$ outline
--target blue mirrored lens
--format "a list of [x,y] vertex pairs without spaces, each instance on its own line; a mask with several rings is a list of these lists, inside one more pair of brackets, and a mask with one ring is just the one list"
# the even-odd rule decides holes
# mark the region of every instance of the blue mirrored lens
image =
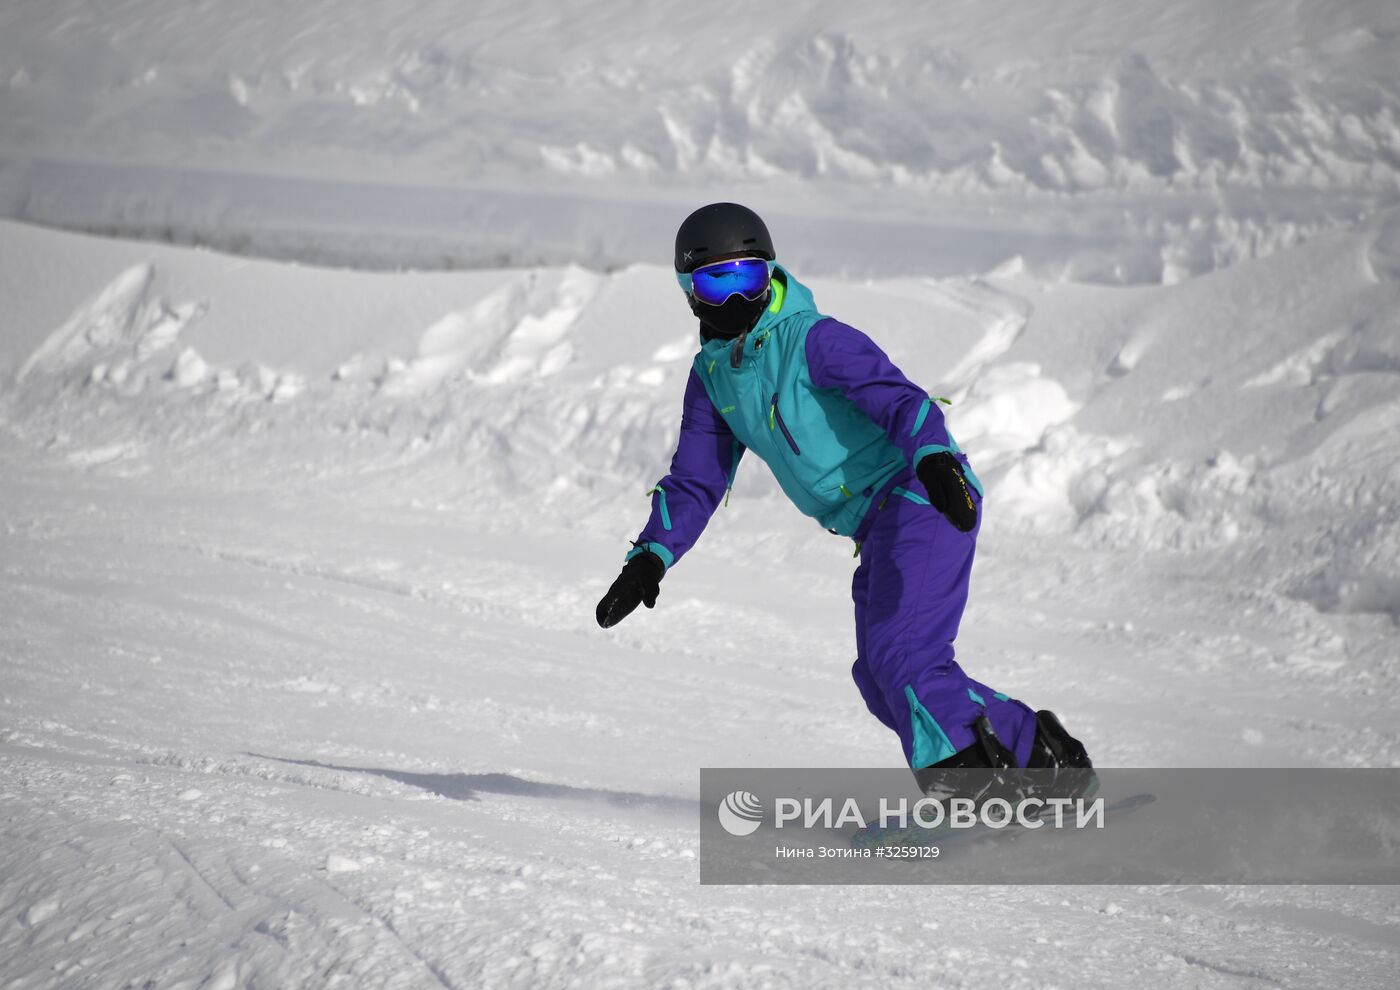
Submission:
[[697,300],[710,305],[719,305],[736,293],[752,300],[759,299],[768,288],[770,272],[768,262],[761,259],[741,258],[702,267],[691,273],[691,290]]

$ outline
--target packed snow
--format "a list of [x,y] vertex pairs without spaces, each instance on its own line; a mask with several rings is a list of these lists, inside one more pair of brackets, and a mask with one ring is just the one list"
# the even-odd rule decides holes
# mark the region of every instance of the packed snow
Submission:
[[670,233],[693,205],[730,195],[755,205],[822,310],[863,329],[936,395],[989,491],[960,656],[970,671],[1062,716],[1102,766],[1390,766],[1400,758],[1400,78],[1393,55],[1400,19],[1388,4],[1019,6],[945,5],[926,12],[827,4],[753,23],[751,5],[689,7],[403,4],[85,5],[62,0],[0,8],[0,426],[0,985],[20,987],[545,986],[1391,986],[1400,960],[1400,900],[1390,887],[700,887],[696,788],[700,766],[892,766],[899,742],[868,715],[851,681],[850,546],[796,514],[759,463],[747,463],[702,543],[665,578],[658,604],[604,633],[592,613],[648,512],[643,492],[666,470],[696,330],[668,268]]

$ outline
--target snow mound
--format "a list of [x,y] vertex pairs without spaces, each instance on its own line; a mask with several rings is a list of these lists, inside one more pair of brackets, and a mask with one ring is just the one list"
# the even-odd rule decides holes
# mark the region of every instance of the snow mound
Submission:
[[21,366],[16,377],[21,382],[35,369],[51,371],[65,369],[94,352],[107,352],[132,343],[128,338],[139,314],[146,304],[146,294],[154,272],[150,264],[135,265],[118,276],[92,300],[82,306],[61,326],[52,332]]
[[[434,276],[307,272],[263,262],[232,277],[208,254],[103,244],[99,290],[53,329],[29,328],[30,352],[12,351],[11,422],[86,468],[139,469],[217,441],[222,459],[254,474],[292,464],[307,477],[350,475],[371,466],[425,475],[426,497],[448,501],[532,487],[547,505],[625,491],[664,472],[691,350],[690,320],[665,270],[638,266],[605,277],[577,267]],[[864,285],[814,280],[821,307],[871,332],[915,380],[951,400],[945,415],[990,488],[989,529],[1050,528],[1102,545],[1188,549],[1260,542],[1286,518],[1299,521],[1343,506],[1355,516],[1353,529],[1321,539],[1389,543],[1394,527],[1381,508],[1398,479],[1392,450],[1400,374],[1399,283],[1374,279],[1375,257],[1394,221],[1384,216],[1369,227],[1171,288],[1125,292],[1041,283],[1011,269],[1003,279],[895,280]],[[1312,578],[1289,569],[1319,603],[1385,601],[1390,571]],[[83,240],[9,225],[4,240],[39,266],[45,257],[83,253]],[[275,316],[279,300],[299,315],[295,351],[278,335],[247,334],[242,328]],[[774,496],[765,471],[740,470],[739,496]],[[57,311],[68,284],[25,297],[29,308]],[[630,519],[630,507],[595,512]],[[405,314],[437,312],[417,326]],[[246,276],[266,289],[246,294]]]

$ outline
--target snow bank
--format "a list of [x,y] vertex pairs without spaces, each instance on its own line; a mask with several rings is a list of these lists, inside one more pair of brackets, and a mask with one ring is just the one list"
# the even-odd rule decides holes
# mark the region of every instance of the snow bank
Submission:
[[203,244],[246,253],[387,268],[586,263],[595,270],[663,258],[670,229],[698,201],[739,196],[801,229],[799,262],[811,273],[970,275],[1020,253],[1037,270],[1111,282],[1169,282],[1277,250],[1361,217],[1400,196],[1400,86],[1391,49],[1398,16],[1387,3],[1312,3],[1283,17],[1272,3],[1210,4],[1011,4],[992,17],[977,3],[947,3],[912,14],[904,4],[836,7],[755,25],[743,3],[640,13],[631,4],[597,3],[564,14],[544,2],[474,4],[469,12],[426,1],[393,7],[345,2],[202,9],[171,17],[161,0],[133,0],[105,17],[72,0],[0,12],[0,213],[50,224]]
[[[19,322],[0,357],[12,380],[6,403],[12,425],[84,464],[198,463],[201,450],[253,474],[297,464],[307,477],[350,476],[370,466],[427,472],[423,497],[460,500],[509,517],[521,490],[549,503],[587,497],[605,504],[665,471],[693,341],[690,319],[666,269],[643,265],[605,276],[577,268],[504,270],[495,273],[373,275],[293,268],[177,249],[105,243],[7,224],[2,230],[8,295]],[[814,280],[820,306],[872,332],[915,380],[952,399],[948,419],[991,487],[991,528],[1055,529],[1102,545],[1188,548],[1271,544],[1285,521],[1346,516],[1344,529],[1319,536],[1300,592],[1330,607],[1393,609],[1388,568],[1339,575],[1319,563],[1328,553],[1396,545],[1389,506],[1399,477],[1393,458],[1400,283],[1387,274],[1394,213],[1355,234],[1342,234],[1171,288],[1125,291],[1041,283],[1014,273],[999,279],[898,280],[860,285]],[[740,471],[739,495],[772,495],[768,475],[757,466]],[[617,518],[637,515],[624,499]],[[1349,580],[1371,590],[1340,592]]]

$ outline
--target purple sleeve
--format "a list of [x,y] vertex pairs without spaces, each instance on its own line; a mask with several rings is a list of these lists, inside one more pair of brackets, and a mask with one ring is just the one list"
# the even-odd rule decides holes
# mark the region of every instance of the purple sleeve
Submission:
[[882,428],[892,442],[903,452],[912,467],[927,453],[957,449],[950,439],[937,403],[923,390],[910,381],[872,340],[860,331],[833,319],[826,319],[811,327],[806,342],[806,353],[811,381],[819,388],[837,389],[868,417]]
[[728,425],[715,408],[696,372],[692,369],[685,392],[679,440],[667,475],[649,493],[652,498],[652,512],[628,558],[646,550],[656,553],[668,568],[695,544],[725,493],[744,448],[735,438]]

